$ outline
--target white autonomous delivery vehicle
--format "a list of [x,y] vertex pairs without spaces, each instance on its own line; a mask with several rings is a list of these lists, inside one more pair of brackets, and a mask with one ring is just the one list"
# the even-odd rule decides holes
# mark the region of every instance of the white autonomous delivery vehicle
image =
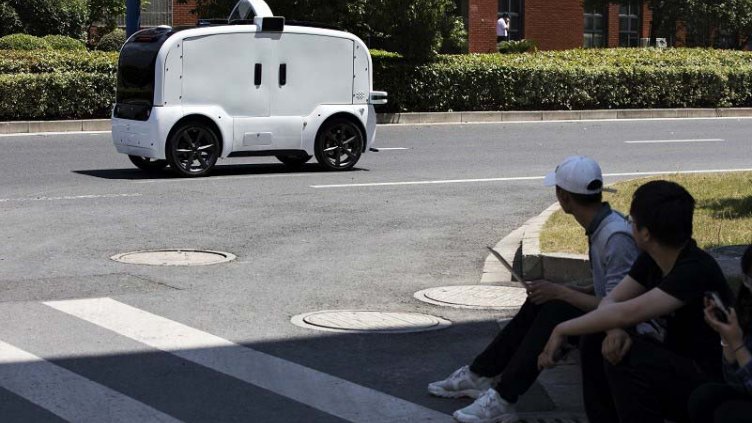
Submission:
[[168,165],[181,176],[201,176],[209,173],[219,158],[242,156],[275,156],[284,164],[297,167],[314,157],[328,170],[350,170],[374,143],[376,127],[375,104],[386,104],[386,92],[372,91],[372,62],[368,49],[358,37],[342,31],[301,25],[285,25],[284,17],[274,17],[264,0],[240,0],[225,24],[179,30],[164,26],[140,31],[130,37],[121,49],[118,66],[116,103],[112,114],[112,136],[117,152],[127,154],[136,167],[146,170],[161,169]]

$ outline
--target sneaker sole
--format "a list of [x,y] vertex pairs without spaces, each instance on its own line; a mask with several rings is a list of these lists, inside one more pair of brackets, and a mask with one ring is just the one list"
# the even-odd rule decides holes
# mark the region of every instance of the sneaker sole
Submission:
[[505,414],[501,416],[495,418],[478,420],[479,419],[472,419],[473,416],[468,416],[463,420],[464,415],[456,411],[453,415],[454,419],[460,422],[485,423],[515,423],[519,422],[519,417],[515,413]]
[[428,391],[431,395],[444,398],[459,398],[466,397],[476,399],[481,395],[483,391],[477,390],[448,391],[440,388],[433,388],[429,387]]

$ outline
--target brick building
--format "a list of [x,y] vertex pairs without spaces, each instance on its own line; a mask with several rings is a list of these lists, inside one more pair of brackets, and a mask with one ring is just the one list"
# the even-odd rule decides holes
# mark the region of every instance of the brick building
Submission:
[[649,37],[652,14],[648,7],[639,0],[634,0],[625,5],[612,4],[599,10],[583,10],[582,0],[462,0],[461,6],[467,22],[470,52],[484,53],[496,51],[496,21],[501,13],[508,13],[511,19],[510,38],[514,40],[529,39],[536,41],[539,49],[546,50],[568,49],[582,47],[604,47],[637,46],[640,38]]
[[[511,16],[510,38],[514,40],[529,39],[536,41],[541,50],[567,49],[582,47],[613,47],[638,45],[639,39],[649,37],[652,14],[648,7],[639,0],[633,0],[625,5],[612,4],[600,10],[583,10],[582,0],[457,0],[466,20],[469,37],[469,51],[479,53],[496,52],[496,22],[500,13],[507,13]],[[151,0],[149,6],[142,14],[142,26],[154,26],[164,24],[174,26],[195,25],[197,18],[189,12],[195,6],[191,0],[186,4],[179,4],[174,0]]]

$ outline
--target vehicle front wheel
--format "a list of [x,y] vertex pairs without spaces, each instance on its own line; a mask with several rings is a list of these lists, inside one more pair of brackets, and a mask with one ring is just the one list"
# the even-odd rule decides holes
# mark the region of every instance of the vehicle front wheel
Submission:
[[213,168],[220,154],[220,146],[218,136],[212,128],[200,122],[187,122],[174,131],[168,143],[168,158],[171,168],[180,175],[186,177],[206,176]]
[[325,123],[319,131],[315,144],[315,152],[317,161],[324,167],[329,170],[335,170],[339,171],[351,169],[358,161],[361,155],[365,141],[364,136],[358,126],[350,120],[343,118],[335,118]]
[[151,158],[132,155],[127,156],[133,164],[140,169],[147,171],[157,171],[165,168],[168,164],[167,160],[155,159]]

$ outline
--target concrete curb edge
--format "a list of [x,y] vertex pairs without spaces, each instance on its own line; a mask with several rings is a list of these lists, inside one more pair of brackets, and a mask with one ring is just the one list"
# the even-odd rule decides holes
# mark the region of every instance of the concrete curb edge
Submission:
[[[601,110],[563,110],[541,111],[476,111],[454,112],[378,113],[377,124],[387,124],[488,123],[542,121],[564,121],[622,119],[662,119],[752,117],[752,108],[700,108],[696,109],[623,109]],[[111,127],[110,119],[88,119],[84,120],[38,121],[14,121],[0,122],[0,134],[13,134],[53,132],[110,131]]]

